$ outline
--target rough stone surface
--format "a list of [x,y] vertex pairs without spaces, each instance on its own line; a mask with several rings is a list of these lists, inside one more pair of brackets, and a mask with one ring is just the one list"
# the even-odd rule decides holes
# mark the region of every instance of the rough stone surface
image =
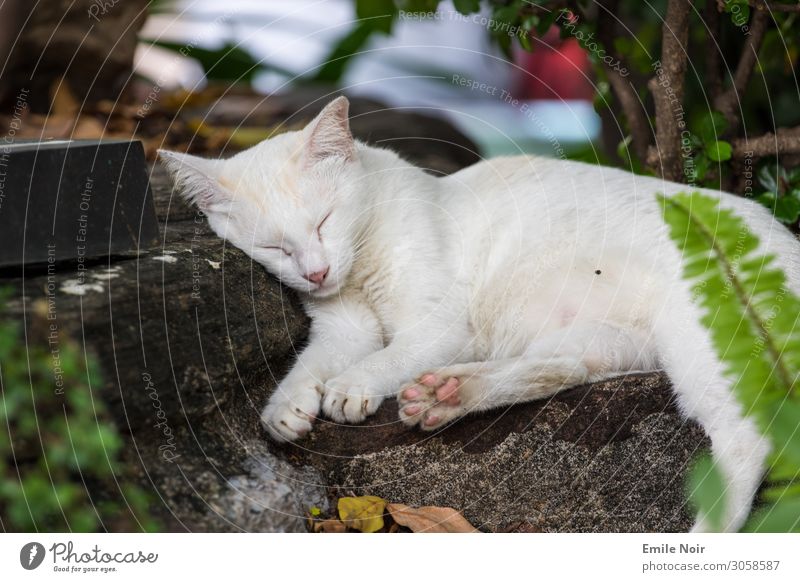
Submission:
[[256,441],[247,444],[249,456],[242,465],[249,472],[228,478],[227,487],[210,503],[211,509],[243,531],[306,532],[305,519],[311,506],[325,513],[331,511],[324,479],[320,472],[309,466],[297,466],[277,457],[268,451],[268,447],[264,441]]
[[331,484],[350,494],[371,494],[409,505],[435,505],[457,507],[476,526],[488,531],[514,531],[524,524],[526,531],[681,531],[690,528],[692,520],[684,502],[683,475],[689,463],[706,443],[702,429],[682,419],[673,405],[668,379],[661,374],[636,374],[574,389],[547,401],[516,405],[505,410],[468,417],[434,434],[409,431],[397,421],[395,402],[389,402],[365,425],[349,428],[322,423],[305,444],[307,461],[324,470]]
[[[294,357],[294,347],[303,343],[309,322],[296,298],[240,251],[226,246],[192,215],[192,220],[172,223],[162,222],[163,246],[136,259],[126,258],[89,266],[82,286],[74,265],[58,265],[51,276],[58,333],[82,340],[98,356],[106,382],[100,393],[114,411],[120,428],[131,436],[128,463],[136,467],[141,479],[164,501],[159,509],[168,528],[219,532],[240,528],[207,507],[227,486],[226,477],[249,473],[243,464],[251,457],[243,442],[263,438],[257,416],[273,386]],[[36,314],[47,311],[48,274],[26,271],[24,277],[9,280],[18,291],[8,308],[12,317],[25,315],[30,328],[37,326]],[[152,183],[159,198],[168,195],[167,182],[157,177]],[[41,336],[30,329],[30,341]]]

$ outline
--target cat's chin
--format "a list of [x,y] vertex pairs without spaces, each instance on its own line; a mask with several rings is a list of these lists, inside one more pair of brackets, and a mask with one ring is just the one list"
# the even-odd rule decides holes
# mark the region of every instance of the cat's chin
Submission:
[[339,284],[332,284],[330,285],[324,285],[316,289],[309,291],[308,295],[314,298],[324,298],[333,295],[339,291]]

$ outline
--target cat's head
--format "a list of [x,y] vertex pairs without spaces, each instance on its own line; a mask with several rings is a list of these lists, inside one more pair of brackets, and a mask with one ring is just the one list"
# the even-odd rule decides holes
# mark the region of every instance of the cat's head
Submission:
[[228,159],[210,159],[160,150],[159,154],[172,175],[181,194],[206,215],[210,226],[218,235],[242,250],[289,286],[301,292],[320,298],[335,293],[345,281],[354,260],[355,217],[353,204],[347,204],[359,186],[360,169],[357,148],[349,128],[347,98],[339,97],[333,101],[303,130],[280,134]]

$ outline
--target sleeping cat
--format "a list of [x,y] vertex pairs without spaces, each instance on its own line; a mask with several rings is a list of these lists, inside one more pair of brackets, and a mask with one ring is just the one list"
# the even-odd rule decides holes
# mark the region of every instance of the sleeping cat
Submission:
[[[736,401],[682,273],[681,258],[661,217],[656,191],[671,195],[688,187],[609,168],[531,156],[487,160],[447,177],[433,177],[390,152],[355,141],[348,127],[348,102],[343,96],[331,102],[304,130],[279,135],[224,161],[160,151],[182,194],[206,214],[211,228],[300,294],[312,321],[309,343],[263,410],[262,421],[274,439],[289,442],[307,435],[320,412],[337,423],[359,423],[374,412],[386,397],[397,396],[400,421],[430,432],[468,413],[550,396],[574,386],[630,372],[663,369],[669,375],[683,413],[700,422],[712,440],[712,450],[728,482],[726,530],[737,530],[748,514],[765,465],[768,446]],[[766,249],[776,254],[794,292],[800,292],[800,253],[797,242],[763,207],[733,195],[705,190],[745,218]],[[708,529],[700,515],[694,531]]]

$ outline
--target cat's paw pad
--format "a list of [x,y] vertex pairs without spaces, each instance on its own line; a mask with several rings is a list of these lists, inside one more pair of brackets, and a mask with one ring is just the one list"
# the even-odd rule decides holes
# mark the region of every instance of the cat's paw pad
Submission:
[[401,421],[408,426],[418,426],[424,430],[433,430],[464,415],[467,410],[462,401],[462,380],[458,377],[441,374],[428,373],[419,378],[416,382],[403,388],[398,396],[398,401],[400,409],[399,413]]
[[325,395],[322,401],[322,411],[329,418],[340,423],[358,423],[375,413],[385,397],[375,393],[358,380],[349,380],[345,376],[328,381],[325,386]]
[[279,388],[262,412],[261,419],[262,423],[272,438],[280,442],[290,442],[300,439],[310,432],[314,421],[319,412],[320,404],[320,396],[317,390],[313,389],[287,394],[281,392]]

